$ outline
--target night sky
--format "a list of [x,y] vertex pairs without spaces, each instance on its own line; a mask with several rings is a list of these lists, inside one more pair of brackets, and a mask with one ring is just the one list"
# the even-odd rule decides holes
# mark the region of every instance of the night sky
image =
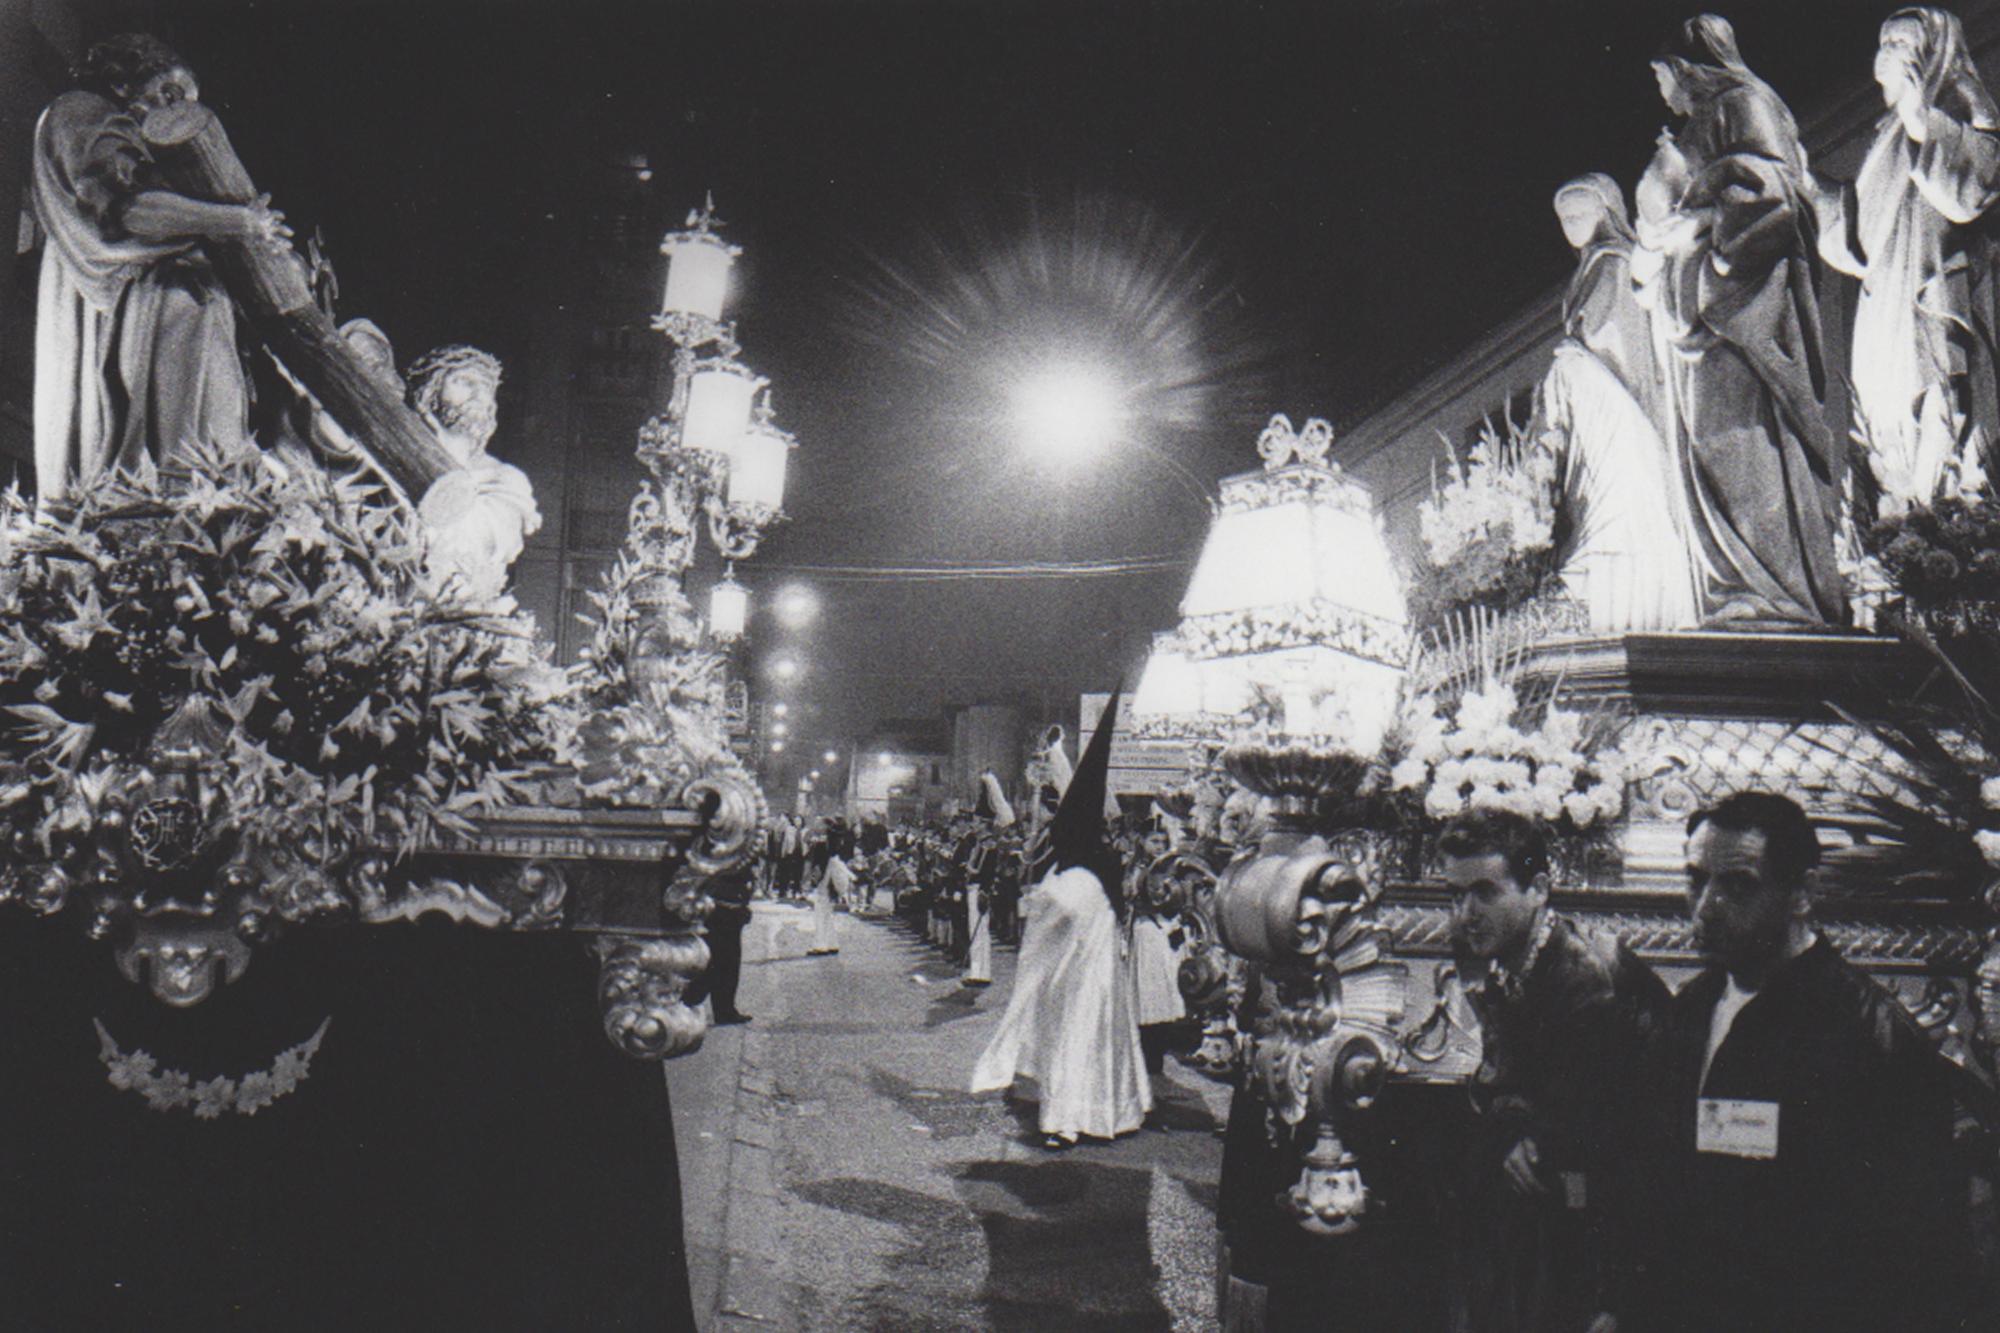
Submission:
[[[745,256],[734,309],[748,361],[773,378],[779,419],[800,437],[784,526],[743,573],[760,589],[811,565],[1103,559],[1195,552],[1206,520],[1188,485],[1253,465],[1254,433],[1273,410],[1354,422],[1565,275],[1572,264],[1547,202],[1556,184],[1587,170],[1608,170],[1630,187],[1665,119],[1646,60],[1688,8],[1649,0],[1133,3],[687,3],[228,2],[164,5],[157,27],[191,59],[252,172],[301,230],[324,226],[340,263],[344,308],[376,317],[407,350],[462,339],[519,357],[547,294],[524,277],[574,212],[565,183],[579,158],[625,147],[646,153],[675,212],[712,190]],[[900,584],[820,582],[827,610],[803,655],[828,738],[952,701],[1025,690],[1051,705],[1109,680],[1141,632],[1170,625],[1184,572],[1087,583]],[[1091,466],[1055,473],[1018,452],[1007,424],[1007,376],[1039,355],[1112,362],[1133,388],[1133,443]],[[1893,4],[1757,2],[1727,5],[1747,59],[1801,112],[1868,78],[1877,24]]]

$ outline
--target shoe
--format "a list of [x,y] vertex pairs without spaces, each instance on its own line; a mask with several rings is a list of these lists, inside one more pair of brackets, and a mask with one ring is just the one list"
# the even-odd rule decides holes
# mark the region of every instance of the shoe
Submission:
[[713,1020],[713,1026],[739,1025],[750,1023],[752,1016],[739,1011],[723,1015],[717,1015]]
[[1075,1147],[1080,1139],[1073,1133],[1045,1134],[1041,1145],[1045,1150],[1058,1151]]

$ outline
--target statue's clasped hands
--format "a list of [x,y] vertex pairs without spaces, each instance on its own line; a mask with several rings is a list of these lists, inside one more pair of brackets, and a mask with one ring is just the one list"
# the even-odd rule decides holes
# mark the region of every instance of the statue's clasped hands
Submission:
[[293,237],[293,230],[286,221],[283,213],[270,207],[270,194],[261,194],[249,204],[242,206],[241,236],[244,240],[276,248],[287,248]]

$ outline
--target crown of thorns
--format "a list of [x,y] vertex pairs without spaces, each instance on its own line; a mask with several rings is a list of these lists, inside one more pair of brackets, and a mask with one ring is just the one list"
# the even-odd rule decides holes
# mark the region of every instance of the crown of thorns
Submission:
[[411,406],[420,411],[435,411],[446,379],[454,372],[468,370],[478,373],[488,381],[489,387],[497,391],[502,378],[502,365],[496,357],[480,349],[465,344],[452,344],[436,348],[424,354],[409,366],[406,373]]

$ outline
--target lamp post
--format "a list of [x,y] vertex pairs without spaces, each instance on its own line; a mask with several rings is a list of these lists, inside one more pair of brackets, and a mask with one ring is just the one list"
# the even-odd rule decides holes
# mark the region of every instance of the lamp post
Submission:
[[[711,199],[660,244],[668,263],[661,308],[652,323],[673,348],[673,382],[667,410],[642,426],[636,451],[648,473],[631,508],[626,551],[639,572],[634,598],[654,619],[667,619],[687,605],[682,584],[705,526],[714,547],[730,562],[753,555],[764,530],[781,519],[785,472],[793,438],[773,424],[768,381],[740,362],[734,324],[723,319],[731,268],[741,249],[722,239]],[[725,643],[740,635],[748,617],[748,598],[731,571],[711,599],[710,632]]]

